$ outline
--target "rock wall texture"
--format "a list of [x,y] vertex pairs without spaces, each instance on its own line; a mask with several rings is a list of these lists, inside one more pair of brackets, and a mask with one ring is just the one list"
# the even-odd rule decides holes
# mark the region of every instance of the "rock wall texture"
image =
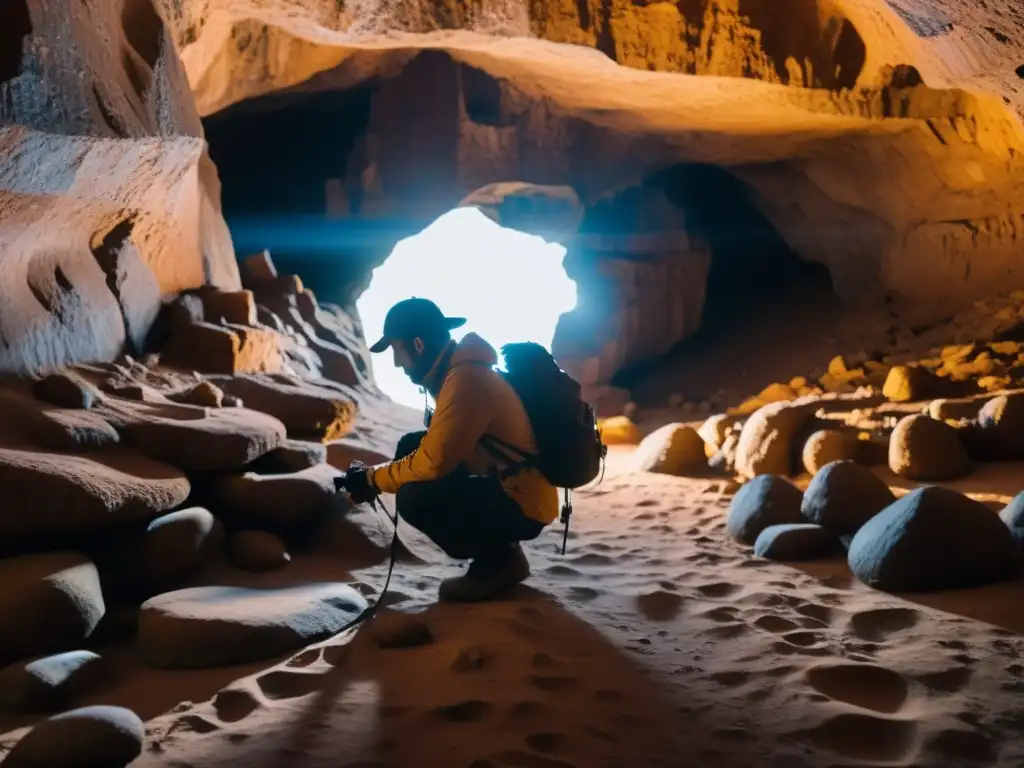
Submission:
[[[205,282],[237,289],[238,276],[221,213],[218,171],[203,150],[203,114],[212,141],[217,122],[255,126],[304,104],[334,105],[323,131],[342,130],[345,150],[322,162],[323,214],[338,222],[399,222],[413,231],[482,188],[509,183],[571,188],[588,214],[632,189],[673,197],[659,175],[697,165],[726,170],[798,257],[826,265],[837,293],[847,300],[962,301],[1024,283],[1020,253],[1024,231],[1023,88],[1024,14],[1012,0],[987,2],[983,8],[950,0],[795,0],[783,9],[768,0],[690,0],[664,4],[623,0],[307,0],[87,0],[70,6],[51,0],[12,0],[0,13],[0,137],[12,158],[1,170],[0,256],[12,277],[0,282],[0,367],[21,370],[110,356],[141,343],[161,298]],[[660,221],[566,237],[584,295],[619,275],[613,304],[582,345],[597,352],[585,364],[600,373],[656,355],[697,329],[704,300],[701,282],[715,249],[691,230],[695,204],[674,200],[676,212]],[[363,273],[347,279],[346,290],[359,290],[369,266],[385,257],[398,229],[350,259]],[[257,167],[308,138],[299,132],[247,161]],[[649,304],[665,322],[644,319]]]
[[0,370],[41,371],[71,362],[112,359],[123,350],[139,350],[164,296],[207,283],[229,288],[238,286],[238,273],[228,232],[220,212],[220,188],[216,170],[205,152],[202,128],[181,62],[157,8],[148,0],[83,0],[73,3],[50,0],[11,0],[0,9],[0,259]]

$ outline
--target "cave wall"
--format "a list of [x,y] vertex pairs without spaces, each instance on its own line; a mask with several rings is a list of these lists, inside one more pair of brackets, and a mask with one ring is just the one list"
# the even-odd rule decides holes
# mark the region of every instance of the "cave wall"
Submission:
[[39,371],[76,361],[112,359],[123,350],[136,350],[163,296],[208,283],[232,288],[239,280],[229,233],[219,213],[219,183],[216,169],[206,157],[200,120],[173,42],[152,0],[15,0],[4,4],[0,20],[0,180],[0,358],[0,370]]

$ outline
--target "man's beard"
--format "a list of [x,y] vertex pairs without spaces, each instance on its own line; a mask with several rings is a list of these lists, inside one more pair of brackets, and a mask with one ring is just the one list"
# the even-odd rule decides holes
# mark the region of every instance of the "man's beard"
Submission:
[[411,367],[402,369],[413,383],[418,386],[423,386],[426,377],[433,365],[436,359],[436,355],[432,355],[424,353],[414,357]]

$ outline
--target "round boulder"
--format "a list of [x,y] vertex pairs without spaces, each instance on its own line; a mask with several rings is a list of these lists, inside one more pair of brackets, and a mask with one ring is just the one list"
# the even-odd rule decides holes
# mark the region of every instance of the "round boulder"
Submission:
[[754,554],[764,558],[779,561],[791,561],[812,560],[832,554],[840,549],[839,541],[834,533],[818,525],[803,523],[796,524],[773,525],[763,530],[757,538],[754,545]]
[[811,435],[804,445],[802,454],[803,466],[810,475],[815,475],[825,466],[833,462],[843,460],[856,461],[860,460],[860,442],[855,435],[837,430],[819,430]]
[[20,662],[0,670],[0,708],[25,713],[31,713],[56,710],[88,687],[101,670],[101,657],[92,651],[78,650],[41,658],[26,663]]
[[236,532],[229,538],[227,548],[229,561],[234,567],[247,571],[260,572],[280,568],[290,562],[291,558],[280,538],[269,532],[254,530]]
[[791,476],[796,465],[793,443],[797,436],[812,417],[817,403],[801,403],[797,401],[793,403],[781,402],[763,406],[751,415],[742,428],[736,450],[735,468],[742,477],[751,478],[764,474]]
[[637,469],[641,471],[679,476],[683,476],[706,471],[708,466],[704,440],[692,427],[679,423],[673,423],[665,426],[648,435],[639,445],[636,452]]
[[986,454],[994,460],[1005,461],[1015,461],[1024,460],[1024,394],[1000,395],[987,402],[978,413],[979,438],[986,443]]
[[7,768],[52,768],[57,765],[66,768],[93,768],[100,766],[115,768],[128,765],[141,754],[145,737],[145,728],[139,717],[132,711],[121,707],[96,705],[77,709],[62,713],[37,724],[11,750],[3,764]]
[[1000,518],[1010,531],[1013,536],[1020,545],[1024,547],[1024,492],[1020,492],[999,514]]
[[367,606],[365,598],[348,585],[340,583],[320,583],[280,589],[253,589],[219,586],[189,588],[156,596],[142,605],[139,615],[138,641],[143,660],[156,667],[172,669],[227,666],[272,658],[334,635],[354,620]]
[[939,486],[928,486],[916,489],[889,506],[865,524],[852,539],[848,554],[849,566],[856,577],[870,586],[890,592],[919,592],[980,586],[1013,577],[1021,562],[1020,549],[1007,527],[990,508],[959,493]]
[[224,538],[223,528],[210,512],[200,506],[169,513],[150,522],[146,528],[126,538],[100,561],[105,591],[110,595],[129,597],[147,597],[183,586],[208,560],[220,547]]
[[774,525],[803,523],[807,521],[800,514],[802,492],[786,479],[773,475],[760,475],[745,483],[737,492],[730,505],[727,518],[727,533],[744,544],[753,545],[763,530]]
[[853,461],[835,461],[822,468],[811,481],[803,495],[801,511],[806,520],[841,534],[854,533],[880,511],[894,502],[896,497],[885,483],[869,469]]
[[0,635],[0,664],[43,654],[73,649],[87,638],[103,616],[105,608],[98,572],[94,564],[83,555],[73,552],[57,552],[4,559],[0,560]]
[[919,414],[906,417],[898,423],[890,438],[889,449],[889,466],[892,472],[902,477],[919,481],[945,481],[957,479],[968,474],[971,466],[969,456],[955,429],[944,423],[923,415]]

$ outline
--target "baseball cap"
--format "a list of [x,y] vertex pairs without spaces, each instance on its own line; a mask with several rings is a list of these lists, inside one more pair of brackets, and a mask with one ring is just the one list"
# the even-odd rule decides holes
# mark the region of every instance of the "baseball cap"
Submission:
[[435,303],[425,298],[413,297],[396,303],[388,312],[385,318],[382,338],[370,347],[371,353],[381,353],[390,347],[394,341],[414,338],[432,330],[452,330],[466,324],[466,318],[446,317]]

